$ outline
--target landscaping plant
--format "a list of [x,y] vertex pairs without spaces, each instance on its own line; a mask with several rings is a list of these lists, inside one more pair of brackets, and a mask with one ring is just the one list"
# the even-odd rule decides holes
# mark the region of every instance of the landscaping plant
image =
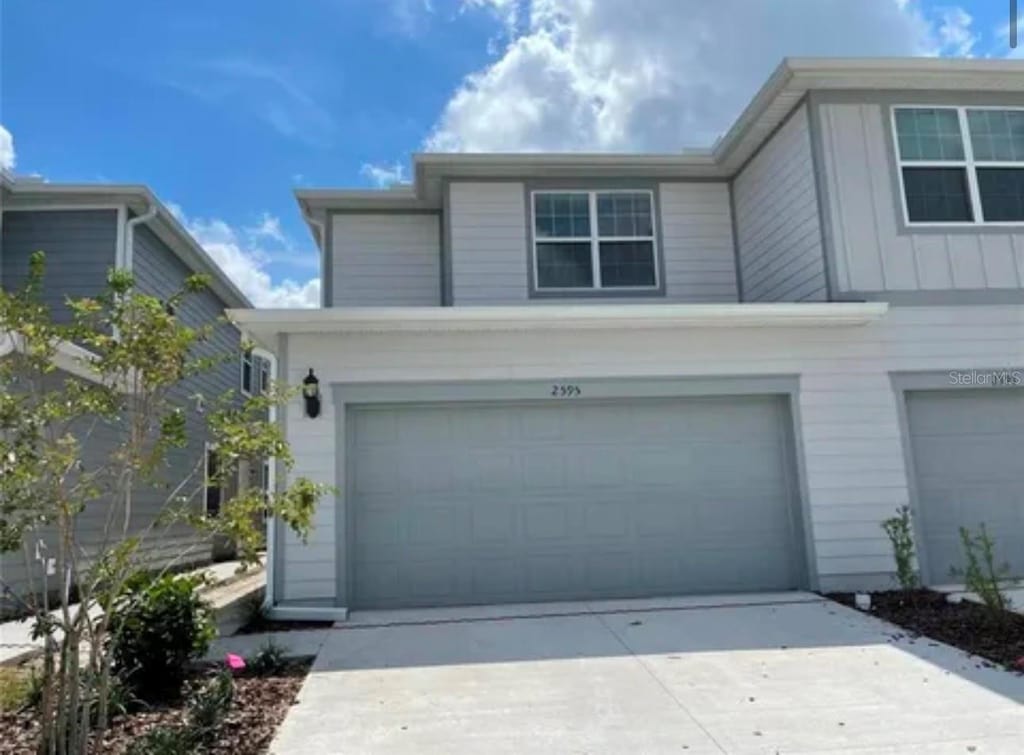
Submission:
[[896,576],[901,589],[908,592],[916,589],[920,583],[916,567],[916,563],[911,514],[909,506],[903,506],[897,510],[897,514],[883,522],[882,526],[892,545],[895,560],[897,569]]
[[[148,600],[146,589],[134,589],[133,574],[154,568],[146,559],[147,543],[166,531],[188,529],[201,535],[188,543],[221,534],[236,543],[243,563],[256,563],[264,514],[280,519],[303,540],[309,534],[315,505],[327,488],[302,477],[269,494],[255,487],[234,491],[228,484],[240,468],[272,457],[289,469],[294,463],[280,427],[269,419],[269,408],[286,402],[294,392],[275,383],[263,394],[243,399],[235,393],[208,397],[196,394],[192,378],[240,355],[223,352],[210,337],[223,322],[191,326],[177,316],[186,300],[204,289],[205,280],[191,276],[181,290],[164,300],[136,291],[130,272],[111,270],[105,292],[94,298],[69,300],[70,322],[55,319],[41,297],[45,255],[33,254],[26,284],[18,291],[0,291],[0,338],[13,348],[0,362],[0,551],[21,550],[32,577],[29,593],[43,598],[22,600],[22,609],[34,618],[36,636],[43,640],[39,751],[48,755],[86,753],[109,725],[114,656],[110,633],[134,602]],[[187,442],[199,426],[221,459],[209,482],[226,492],[217,517],[206,516],[203,501],[205,455]],[[117,441],[105,459],[91,460],[83,451],[100,430]],[[157,513],[133,506],[133,490],[158,490],[162,502]],[[158,565],[163,572],[199,558],[193,547],[184,547]],[[78,525],[85,513],[102,527],[84,540]],[[77,360],[76,375],[56,369],[57,358]],[[0,585],[9,596],[20,599],[1,579]],[[66,356],[72,344],[82,356]]]
[[125,682],[139,699],[148,702],[157,702],[175,698],[180,692],[190,663],[202,658],[216,634],[216,620],[214,610],[201,596],[197,590],[206,582],[201,576],[168,574],[154,577],[145,573],[128,581],[114,608],[109,637],[109,644],[114,674]]
[[963,578],[967,590],[978,595],[985,606],[999,617],[1010,608],[1010,601],[1003,590],[1001,582],[1006,579],[1010,571],[1009,564],[997,562],[994,542],[988,534],[985,524],[979,526],[979,532],[976,536],[963,526],[959,530],[965,558],[965,567],[962,571],[955,569],[951,571],[954,576]]
[[287,666],[287,649],[283,646],[276,643],[269,638],[252,657],[246,659],[246,667],[257,676],[269,676],[281,673]]

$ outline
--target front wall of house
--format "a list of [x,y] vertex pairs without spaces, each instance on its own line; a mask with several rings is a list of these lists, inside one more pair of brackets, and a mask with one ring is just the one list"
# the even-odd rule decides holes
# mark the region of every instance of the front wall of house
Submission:
[[441,293],[440,217],[438,213],[331,213],[329,217],[331,259],[325,291],[328,306],[439,306]]
[[[503,305],[568,302],[575,304],[612,301],[652,303],[736,302],[737,297],[728,185],[723,182],[666,182],[588,179],[575,182],[561,180],[556,183],[503,181],[472,182],[456,181],[449,184],[446,206],[449,217],[450,268],[453,305]],[[642,295],[609,291],[601,292],[599,298],[531,298],[530,189],[588,190],[633,188],[653,191],[656,216],[656,242],[661,259],[659,269],[664,291]]]
[[817,125],[821,135],[821,152],[828,203],[827,218],[838,297],[857,298],[858,293],[903,292],[1003,292],[1024,288],[1024,228],[907,228],[904,221],[890,116],[894,105],[953,106],[983,105],[1020,107],[1024,101],[1012,95],[928,93],[864,93],[822,93],[816,96]]
[[736,221],[738,253],[744,301],[822,301],[827,298],[822,237],[807,110],[807,105],[800,105],[733,180],[733,198]]
[[30,256],[38,250],[46,254],[46,270],[42,300],[53,309],[55,320],[69,322],[72,314],[65,305],[65,299],[92,296],[103,290],[109,270],[116,265],[117,210],[44,211],[4,211],[2,231],[2,283],[5,289],[13,289],[23,285],[28,275]]
[[[586,388],[588,379],[621,378],[626,393],[631,380],[656,377],[799,376],[796,406],[797,444],[803,491],[812,538],[810,571],[820,589],[888,586],[893,566],[890,546],[879,525],[910,498],[899,407],[891,373],[1005,368],[1009,364],[1024,364],[1024,308],[1014,305],[980,307],[909,307],[892,309],[882,321],[862,327],[785,329],[698,329],[680,330],[545,332],[413,334],[370,334],[291,336],[287,339],[286,375],[291,382],[299,382],[312,366],[320,377],[324,404],[320,418],[305,419],[298,399],[287,408],[286,424],[297,462],[293,472],[333,485],[338,464],[344,464],[344,441],[338,441],[330,383],[356,383],[366,386],[393,383],[570,379]],[[340,501],[330,496],[318,507],[315,530],[305,546],[290,536],[285,537],[279,599],[289,601],[334,600],[336,559],[335,518]]]

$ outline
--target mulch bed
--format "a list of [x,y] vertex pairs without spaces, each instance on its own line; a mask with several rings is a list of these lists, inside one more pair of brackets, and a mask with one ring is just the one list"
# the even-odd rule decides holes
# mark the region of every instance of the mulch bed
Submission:
[[[1009,611],[997,616],[982,605],[967,601],[948,603],[944,594],[924,589],[906,593],[899,590],[871,593],[871,613],[918,635],[923,635],[973,654],[1012,670],[1024,672],[1024,616]],[[831,593],[826,596],[845,605],[854,607],[853,593]]]
[[[206,752],[216,755],[256,755],[267,751],[275,732],[294,702],[311,665],[311,660],[295,661],[277,675],[262,677],[239,675],[235,678],[235,695],[230,712],[220,729],[216,740]],[[132,741],[156,726],[181,724],[184,720],[184,704],[174,704],[165,707],[135,712],[115,719],[102,741],[94,743],[92,751],[98,754],[123,755]],[[0,713],[0,755],[34,753],[37,727],[33,712]]]

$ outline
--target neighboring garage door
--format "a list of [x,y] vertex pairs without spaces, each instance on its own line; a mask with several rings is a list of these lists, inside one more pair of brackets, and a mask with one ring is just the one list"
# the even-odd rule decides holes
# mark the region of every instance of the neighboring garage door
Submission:
[[803,563],[787,401],[779,396],[589,402],[359,406],[349,408],[352,604],[360,608],[521,602],[727,591],[785,590],[803,585]]
[[929,584],[942,584],[959,581],[951,576],[951,568],[963,566],[959,527],[964,526],[975,531],[983,522],[996,543],[997,558],[1009,563],[1014,574],[1024,577],[1024,389],[989,389],[909,392],[907,396],[907,414],[913,455],[921,532]]

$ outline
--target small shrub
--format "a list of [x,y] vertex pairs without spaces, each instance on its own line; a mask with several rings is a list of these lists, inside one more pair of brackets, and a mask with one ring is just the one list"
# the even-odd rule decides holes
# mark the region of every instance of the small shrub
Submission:
[[214,612],[210,605],[198,595],[197,590],[204,582],[203,577],[166,575],[155,579],[144,576],[131,580],[115,606],[111,626],[111,649],[114,673],[127,683],[134,694],[144,701],[151,702],[173,699],[180,695],[189,662],[197,660],[205,653],[216,633]]
[[191,755],[196,751],[194,741],[190,731],[183,727],[165,726],[160,726],[151,730],[139,738],[133,741],[127,750],[127,755]]
[[254,674],[261,677],[279,674],[287,667],[287,648],[274,642],[271,638],[252,656],[246,659],[246,667]]
[[983,522],[978,535],[974,535],[964,526],[959,530],[965,558],[965,566],[963,570],[954,569],[950,572],[956,577],[963,577],[967,590],[977,594],[987,608],[996,613],[1000,613],[1010,608],[1010,601],[1003,591],[1000,582],[1008,576],[1010,569],[1007,563],[998,563],[995,554],[995,545]]
[[35,708],[41,700],[41,677],[33,670],[15,667],[7,668],[0,667],[0,712],[13,712]]
[[915,566],[915,552],[912,527],[911,513],[909,507],[904,506],[897,510],[897,515],[886,520],[881,524],[892,545],[897,569],[897,580],[902,590],[909,591],[916,589],[919,585],[919,579]]
[[193,689],[187,701],[187,724],[195,742],[208,743],[213,740],[218,729],[229,712],[235,693],[234,681],[229,670],[223,670]]

